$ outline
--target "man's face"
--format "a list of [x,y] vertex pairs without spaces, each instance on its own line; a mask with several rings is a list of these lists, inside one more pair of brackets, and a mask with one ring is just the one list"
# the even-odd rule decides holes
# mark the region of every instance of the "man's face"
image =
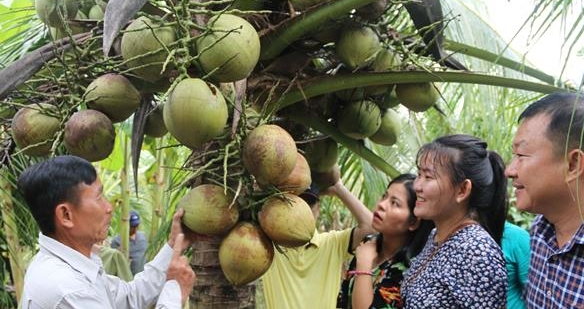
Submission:
[[76,206],[71,208],[73,214],[72,218],[74,226],[71,231],[79,241],[89,244],[93,244],[101,242],[107,237],[113,211],[113,207],[103,195],[103,187],[100,180],[98,179],[90,185],[83,183],[78,185],[78,201]]
[[520,124],[514,139],[512,148],[513,156],[505,171],[506,176],[510,178],[515,189],[516,203],[517,209],[545,215],[549,212],[554,212],[553,205],[565,199],[570,193],[566,184],[565,171],[565,159],[555,149],[555,145],[548,138],[546,132],[550,120],[548,114],[540,114],[524,120]]

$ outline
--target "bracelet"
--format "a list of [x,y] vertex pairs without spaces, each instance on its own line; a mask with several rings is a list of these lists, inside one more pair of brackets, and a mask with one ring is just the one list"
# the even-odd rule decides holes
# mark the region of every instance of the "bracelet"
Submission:
[[366,275],[372,276],[373,275],[372,271],[367,271],[352,270],[347,272],[347,274],[351,276]]

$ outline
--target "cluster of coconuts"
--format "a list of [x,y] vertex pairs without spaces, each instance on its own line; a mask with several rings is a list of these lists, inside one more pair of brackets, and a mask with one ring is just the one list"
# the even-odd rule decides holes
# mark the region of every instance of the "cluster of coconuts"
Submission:
[[[259,60],[260,47],[259,36],[251,24],[241,17],[229,14],[222,14],[209,18],[207,25],[207,30],[195,39],[192,48],[199,55],[193,65],[207,77],[204,81],[200,78],[185,78],[175,85],[162,108],[163,120],[165,126],[173,137],[186,146],[195,149],[200,147],[222,133],[227,123],[228,115],[228,107],[225,99],[216,84],[231,82],[247,78]],[[150,86],[159,89],[169,89],[168,76],[173,68],[167,62],[171,48],[177,42],[177,33],[172,27],[164,25],[162,22],[143,15],[131,22],[121,38],[121,55],[133,75]]]
[[40,20],[49,27],[49,31],[53,39],[60,39],[67,36],[67,26],[72,35],[88,31],[72,20],[103,20],[107,2],[103,0],[35,0],[35,11]]
[[[375,143],[388,146],[395,144],[401,131],[401,124],[399,116],[393,108],[400,103],[413,112],[424,112],[436,104],[439,96],[437,91],[432,83],[399,83],[395,85],[374,86],[354,88],[336,92],[335,96],[343,102],[342,106],[335,117],[340,131],[351,138],[360,140],[368,138]],[[398,56],[391,48],[382,46],[378,36],[372,29],[366,26],[349,26],[341,30],[335,44],[336,55],[349,71],[385,72],[400,69],[401,61]]]
[[[35,156],[48,155],[60,130],[64,130],[63,143],[69,153],[94,161],[103,160],[111,154],[115,141],[114,123],[123,121],[132,115],[141,103],[140,89],[147,87],[149,91],[165,91],[170,85],[168,74],[172,67],[166,65],[169,48],[178,40],[175,29],[147,16],[142,16],[132,21],[121,37],[120,53],[130,72],[129,77],[116,73],[109,73],[100,76],[90,83],[84,95],[87,109],[78,111],[66,120],[63,127],[54,106],[43,104],[22,108],[12,120],[13,138],[24,154]],[[158,138],[169,132],[180,142],[191,148],[197,148],[222,133],[228,118],[227,104],[218,88],[208,81],[195,78],[186,78],[178,83],[168,97],[166,104],[159,105],[147,118],[144,133]],[[197,38],[192,48],[197,51],[199,56],[195,65],[215,83],[230,82],[247,78],[257,63],[260,50],[259,36],[253,27],[243,18],[228,14],[221,14],[208,20],[208,29]],[[39,0],[34,3],[39,18],[50,27],[64,29],[63,23],[84,12],[82,8],[89,7],[89,12],[104,11],[105,2],[99,1],[86,5],[86,1],[70,0]],[[97,13],[91,15],[97,17]]]
[[[336,142],[328,139],[316,140],[304,148],[304,156],[299,150],[292,136],[280,126],[272,124],[262,124],[250,131],[243,142],[242,161],[245,168],[254,177],[259,189],[277,188],[280,193],[272,194],[263,201],[258,217],[258,224],[247,221],[240,220],[238,199],[224,187],[214,184],[202,184],[193,188],[181,198],[178,205],[186,210],[182,221],[187,227],[197,233],[222,237],[219,249],[219,260],[222,271],[230,283],[239,286],[253,281],[265,273],[271,265],[274,253],[274,245],[285,247],[296,247],[304,245],[310,240],[315,230],[315,221],[309,205],[299,196],[315,181],[311,175],[320,175],[320,188],[326,188],[339,181],[339,173],[336,164],[338,153]],[[316,172],[310,171],[313,166]]]
[[140,94],[125,76],[119,74],[109,73],[98,77],[89,84],[83,97],[88,108],[76,111],[61,124],[66,116],[59,112],[56,106],[47,103],[33,104],[21,108],[12,119],[12,133],[14,141],[24,154],[32,156],[48,156],[59,133],[63,129],[63,143],[68,153],[84,158],[90,161],[99,161],[108,157],[113,150],[116,136],[114,124],[125,120],[138,108],[141,98]]

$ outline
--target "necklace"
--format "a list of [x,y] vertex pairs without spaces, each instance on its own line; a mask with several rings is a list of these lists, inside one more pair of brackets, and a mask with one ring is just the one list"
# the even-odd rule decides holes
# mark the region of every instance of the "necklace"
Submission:
[[423,271],[445,243],[455,234],[459,231],[467,226],[478,223],[472,219],[466,219],[462,221],[451,230],[443,241],[437,243],[437,244],[432,251],[428,256],[413,274],[404,279],[403,285],[408,285],[414,282],[415,280]]

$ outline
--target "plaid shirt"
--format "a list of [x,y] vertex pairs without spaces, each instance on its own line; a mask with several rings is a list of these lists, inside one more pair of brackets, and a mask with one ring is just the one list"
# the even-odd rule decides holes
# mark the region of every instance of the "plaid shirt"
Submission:
[[573,238],[561,248],[558,248],[554,226],[540,215],[535,220],[531,230],[531,254],[529,274],[525,292],[527,309],[551,308],[584,308],[584,225],[580,226]]

